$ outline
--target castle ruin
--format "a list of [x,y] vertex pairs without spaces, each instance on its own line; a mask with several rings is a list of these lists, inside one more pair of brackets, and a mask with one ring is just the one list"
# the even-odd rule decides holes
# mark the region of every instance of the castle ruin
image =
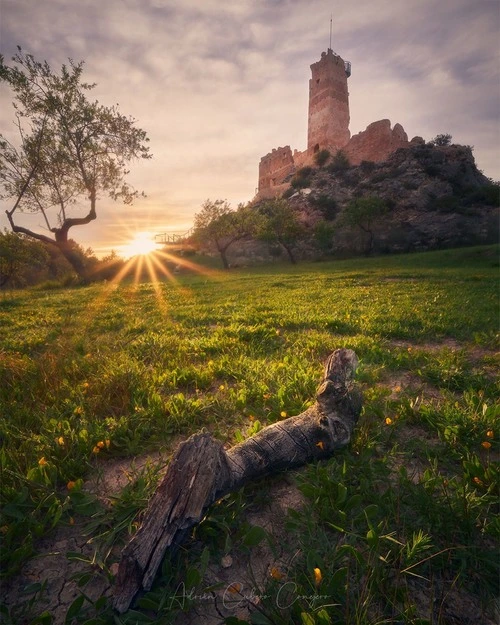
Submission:
[[291,177],[300,168],[314,163],[314,155],[324,148],[334,155],[339,149],[344,152],[353,166],[365,161],[382,162],[397,149],[408,145],[408,137],[401,125],[396,123],[393,129],[389,120],[385,119],[372,123],[363,131],[351,137],[349,127],[349,97],[347,81],[351,74],[351,64],[328,48],[327,52],[322,52],[320,60],[310,66],[312,74],[309,84],[308,136],[307,149],[301,152],[297,150],[292,151],[290,146],[276,148],[260,159],[259,170],[258,192],[255,199],[259,200],[277,197],[289,187]]

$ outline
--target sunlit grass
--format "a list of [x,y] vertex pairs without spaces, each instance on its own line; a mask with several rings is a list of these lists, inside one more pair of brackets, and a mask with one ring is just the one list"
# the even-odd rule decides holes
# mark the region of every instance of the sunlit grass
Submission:
[[[318,561],[297,558],[295,571],[282,571],[294,580],[305,596],[316,588],[315,567],[339,605],[359,606],[359,621],[335,610],[330,615],[346,622],[369,622],[369,606],[388,598],[397,605],[389,580],[405,580],[428,536],[434,558],[412,571],[430,578],[444,568],[472,584],[481,573],[480,561],[462,548],[467,540],[478,555],[494,534],[495,459],[498,453],[498,332],[497,247],[374,259],[258,268],[221,273],[166,252],[137,256],[113,282],[63,290],[18,290],[0,297],[0,419],[3,517],[0,526],[4,575],[12,575],[51,527],[92,510],[98,523],[111,526],[119,511],[122,538],[153,485],[149,477],[137,492],[130,488],[114,511],[96,507],[79,488],[99,464],[165,446],[204,427],[230,445],[280,417],[302,412],[313,398],[324,358],[336,347],[354,348],[361,360],[358,378],[365,391],[364,412],[352,445],[329,463],[308,468],[301,483],[306,496],[311,499],[310,514],[290,518],[290,531],[303,553],[317,553]],[[215,521],[237,535],[245,495],[240,493],[217,511]],[[420,478],[397,471],[418,457]],[[333,557],[340,538],[351,548]],[[353,567],[349,586],[338,569]],[[460,558],[466,559],[471,575],[460,571]],[[278,623],[299,615],[271,615]],[[219,537],[211,544],[207,534],[207,545],[216,554]],[[429,437],[422,440],[411,434],[413,428]],[[407,604],[406,622],[414,622]],[[239,539],[250,541],[243,528]],[[332,523],[344,533],[333,534]],[[448,559],[435,555],[445,549]],[[485,589],[493,584],[488,573]],[[357,575],[365,585],[354,584]]]

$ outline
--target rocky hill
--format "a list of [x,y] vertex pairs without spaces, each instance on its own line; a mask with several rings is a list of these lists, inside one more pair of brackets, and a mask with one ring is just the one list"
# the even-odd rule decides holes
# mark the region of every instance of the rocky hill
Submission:
[[347,162],[331,157],[323,167],[297,173],[290,181],[293,186],[285,194],[301,216],[302,221],[313,230],[317,222],[324,221],[331,223],[332,251],[337,255],[347,255],[366,251],[367,232],[360,227],[348,226],[344,217],[346,208],[355,198],[368,197],[382,199],[387,209],[370,227],[373,231],[373,253],[385,253],[434,249],[497,242],[499,235],[499,212],[500,196],[499,187],[477,169],[471,147],[458,145],[436,146],[416,137],[408,147],[398,149],[383,163],[364,162],[357,166],[349,166]]

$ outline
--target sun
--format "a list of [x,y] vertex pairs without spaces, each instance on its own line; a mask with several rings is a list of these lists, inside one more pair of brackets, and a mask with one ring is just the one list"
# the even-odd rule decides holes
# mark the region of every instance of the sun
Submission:
[[153,234],[149,232],[138,232],[130,242],[121,246],[120,253],[126,259],[136,256],[145,256],[157,249]]

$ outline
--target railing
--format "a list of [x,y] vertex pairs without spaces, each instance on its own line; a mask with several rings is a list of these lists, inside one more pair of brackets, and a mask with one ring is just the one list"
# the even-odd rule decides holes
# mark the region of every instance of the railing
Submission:
[[155,235],[155,243],[167,245],[168,244],[177,244],[183,242],[191,236],[193,232],[192,228],[187,231],[182,233],[174,232],[168,232],[160,233]]

